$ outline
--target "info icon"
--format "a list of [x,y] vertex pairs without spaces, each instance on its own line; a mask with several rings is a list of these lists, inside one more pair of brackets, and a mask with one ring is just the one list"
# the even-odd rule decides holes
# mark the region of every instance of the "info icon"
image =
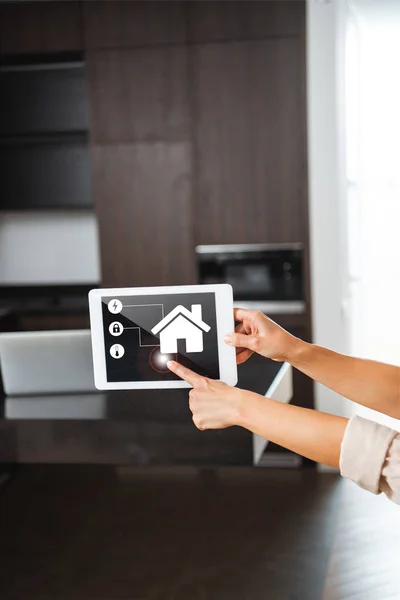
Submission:
[[121,323],[116,321],[110,324],[109,329],[110,334],[116,337],[122,334],[123,332],[123,327]]

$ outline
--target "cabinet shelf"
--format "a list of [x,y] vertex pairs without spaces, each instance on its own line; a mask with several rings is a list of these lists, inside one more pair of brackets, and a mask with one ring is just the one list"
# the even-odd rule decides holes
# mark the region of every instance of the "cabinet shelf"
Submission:
[[84,55],[80,52],[60,52],[56,53],[52,53],[38,54],[37,53],[27,54],[8,54],[0,56],[0,72],[44,70],[62,69],[69,68],[78,68],[84,66]]
[[4,93],[0,95],[0,177],[2,184],[2,192],[0,200],[0,210],[63,209],[88,208],[92,206],[90,156],[89,149],[89,117],[84,56],[67,54],[53,55],[47,59],[43,57],[18,57],[0,66],[0,85]]

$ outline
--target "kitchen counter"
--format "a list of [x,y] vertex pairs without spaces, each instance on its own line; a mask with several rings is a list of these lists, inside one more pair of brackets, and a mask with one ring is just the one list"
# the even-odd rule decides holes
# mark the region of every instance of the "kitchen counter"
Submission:
[[[188,405],[188,390],[142,390],[103,392],[83,394],[12,397],[0,397],[0,462],[15,463],[66,463],[154,465],[246,465],[257,464],[267,442],[239,427],[233,427],[222,430],[201,432],[194,427]],[[239,387],[267,395],[288,403],[292,395],[292,374],[290,365],[270,361],[255,356],[239,368]]]

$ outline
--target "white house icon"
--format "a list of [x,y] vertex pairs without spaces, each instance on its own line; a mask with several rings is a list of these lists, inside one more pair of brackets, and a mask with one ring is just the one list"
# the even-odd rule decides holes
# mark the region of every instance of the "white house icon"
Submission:
[[186,339],[186,353],[203,352],[203,332],[207,332],[212,328],[202,321],[202,308],[200,304],[191,305],[191,312],[180,304],[169,313],[156,325],[152,328],[151,332],[155,335],[159,334],[160,340],[160,352],[166,354],[172,354],[178,352],[177,343],[178,339]]

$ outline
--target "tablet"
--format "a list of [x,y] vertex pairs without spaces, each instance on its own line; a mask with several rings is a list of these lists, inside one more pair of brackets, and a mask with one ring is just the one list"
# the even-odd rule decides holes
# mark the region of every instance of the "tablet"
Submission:
[[172,388],[186,388],[191,386],[170,372],[166,364],[168,360],[174,360],[202,375],[223,381],[230,385],[237,384],[237,369],[235,348],[225,345],[223,337],[234,330],[233,301],[232,286],[224,284],[183,286],[134,288],[97,289],[89,291],[89,304],[95,385],[100,390]]

